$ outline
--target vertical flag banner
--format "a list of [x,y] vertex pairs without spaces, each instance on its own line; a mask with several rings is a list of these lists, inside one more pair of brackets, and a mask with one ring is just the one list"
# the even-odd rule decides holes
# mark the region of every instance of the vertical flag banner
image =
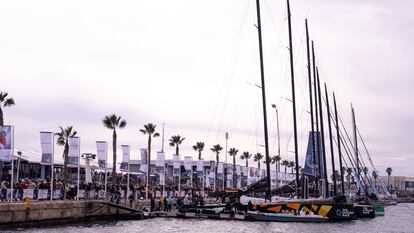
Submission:
[[42,165],[51,165],[52,161],[53,151],[53,133],[51,132],[40,132],[41,149],[42,153],[41,162]]
[[204,161],[203,159],[199,159],[197,162],[197,174],[198,176],[202,176],[204,171]]
[[146,148],[141,148],[143,149],[140,149],[141,154],[141,158],[140,171],[146,173],[148,171],[147,167],[148,167],[147,165],[148,153]]
[[248,175],[248,167],[243,167],[243,174],[242,172],[243,176],[247,177]]
[[217,168],[217,175],[218,179],[223,179],[224,176],[222,175],[224,175],[223,170],[224,170],[223,167],[223,163],[219,162]]
[[9,162],[12,160],[12,156],[13,138],[14,138],[13,131],[13,127],[11,126],[0,126],[0,161],[4,161]]
[[210,187],[215,187],[215,176],[216,172],[217,168],[216,170],[216,165],[215,161],[210,161],[210,171],[208,179],[209,181],[209,186],[206,187],[212,186]]
[[68,166],[73,166],[71,167],[78,166],[80,154],[80,138],[78,137],[69,137],[69,145],[68,162]]
[[200,159],[197,161],[197,165],[196,170],[197,172],[198,184],[201,186],[198,188],[202,188],[203,187],[204,177],[204,161],[203,159]]
[[180,175],[180,156],[178,155],[173,155],[173,177],[179,177]]
[[99,168],[101,168],[106,169],[107,165],[107,142],[103,141],[97,141],[96,144],[97,150],[98,164]]
[[155,174],[157,178],[158,183],[161,185],[165,185],[165,178],[164,174],[165,166],[165,154],[162,152],[157,152],[155,171]]
[[185,167],[187,177],[191,177],[192,173],[192,157],[188,156],[187,155],[184,159],[184,169]]
[[123,157],[122,161],[120,165],[120,170],[123,171],[129,171],[129,167],[130,153],[130,146],[128,145],[121,145],[122,153]]

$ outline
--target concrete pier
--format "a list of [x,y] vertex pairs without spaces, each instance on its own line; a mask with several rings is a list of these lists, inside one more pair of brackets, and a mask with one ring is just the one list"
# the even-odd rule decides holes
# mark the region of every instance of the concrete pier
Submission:
[[34,223],[44,221],[48,221],[67,220],[65,221],[84,219],[115,218],[115,217],[124,218],[140,219],[144,216],[138,211],[133,211],[126,209],[119,208],[115,206],[111,206],[99,201],[72,201],[67,200],[63,201],[46,201],[27,203],[0,203],[0,225],[7,225],[19,223]]

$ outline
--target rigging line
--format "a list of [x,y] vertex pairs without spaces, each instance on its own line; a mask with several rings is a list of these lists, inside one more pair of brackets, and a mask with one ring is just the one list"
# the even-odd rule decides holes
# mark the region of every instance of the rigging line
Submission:
[[[356,161],[354,157],[355,156],[350,156],[351,153],[351,155],[353,154],[350,148],[349,147],[348,143],[346,141],[342,140],[343,134],[341,130],[340,128],[341,140],[343,143],[343,145],[347,147],[344,147],[347,155],[354,167],[354,171],[357,171],[356,166]],[[365,180],[362,179],[363,184],[364,182],[365,187],[367,187],[367,185],[365,181]],[[349,151],[349,155],[348,153]],[[361,159],[362,161],[362,158]],[[366,174],[365,175],[366,177]]]
[[[242,19],[240,23],[236,39],[236,42],[232,50],[233,56],[233,63],[229,65],[230,75],[231,79],[233,74],[231,71],[235,61],[234,62],[236,55],[237,47],[239,46],[240,40],[241,35],[244,30],[245,26],[245,22],[246,22],[250,6],[249,1],[246,1],[245,9],[242,15]],[[225,78],[222,83],[220,91],[216,103],[214,110],[213,115],[210,121],[209,127],[205,141],[207,141],[213,127],[213,123],[216,116],[217,111],[219,103],[223,94],[223,89],[224,91],[226,80],[228,78]],[[230,81],[231,84],[231,80]]]
[[[281,34],[284,34],[282,33],[281,33],[277,30],[278,28],[275,22],[276,22],[276,21],[273,16],[272,11],[273,13],[272,7],[267,4],[267,1],[263,1],[268,14],[269,14],[270,20],[270,21],[272,24],[274,30],[275,30],[277,37],[277,39],[279,39],[280,44],[283,44]],[[283,28],[285,25],[286,24],[283,24]],[[284,31],[283,29],[282,31]]]

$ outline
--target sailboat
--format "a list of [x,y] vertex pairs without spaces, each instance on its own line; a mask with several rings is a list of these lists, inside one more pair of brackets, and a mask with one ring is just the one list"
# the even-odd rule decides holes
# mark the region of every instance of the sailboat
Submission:
[[[340,198],[322,199],[302,199],[304,192],[300,190],[300,181],[298,167],[298,145],[297,134],[296,111],[294,73],[293,64],[293,60],[290,5],[289,0],[287,2],[289,37],[290,63],[290,67],[292,86],[292,94],[294,133],[295,158],[296,168],[296,180],[285,186],[279,188],[276,192],[286,188],[285,192],[289,191],[294,193],[298,199],[281,201],[277,202],[272,202],[272,191],[270,185],[270,164],[267,126],[266,107],[263,54],[261,28],[260,9],[260,1],[256,0],[257,18],[257,24],[259,43],[260,65],[262,88],[262,94],[265,144],[266,156],[267,174],[266,178],[242,190],[241,194],[250,194],[252,191],[266,193],[267,202],[253,204],[250,199],[247,205],[240,200],[247,212],[247,219],[262,221],[283,221],[314,222],[338,220],[351,220],[355,219],[354,206],[343,202]],[[324,176],[326,177],[326,168],[325,159],[319,159],[324,162]],[[321,108],[321,104],[319,104],[320,114],[322,114]],[[320,92],[319,90],[319,101],[320,103]],[[303,180],[305,176],[302,176]]]

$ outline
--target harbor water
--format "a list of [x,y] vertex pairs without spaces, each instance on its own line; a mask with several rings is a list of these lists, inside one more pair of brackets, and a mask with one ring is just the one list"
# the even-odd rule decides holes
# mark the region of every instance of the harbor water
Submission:
[[178,232],[212,233],[227,232],[241,232],[252,233],[267,232],[300,233],[304,232],[319,233],[343,232],[358,233],[414,233],[414,204],[403,203],[395,206],[386,207],[384,216],[373,219],[359,220],[348,222],[322,223],[294,223],[260,222],[230,221],[220,220],[196,219],[156,218],[138,221],[133,220],[123,221],[92,221],[73,224],[54,226],[45,226],[26,228],[22,228],[0,229],[1,232],[8,233],[16,232],[29,233],[44,233],[48,232],[71,233],[131,233],[135,232],[156,233],[167,232],[171,233]]

